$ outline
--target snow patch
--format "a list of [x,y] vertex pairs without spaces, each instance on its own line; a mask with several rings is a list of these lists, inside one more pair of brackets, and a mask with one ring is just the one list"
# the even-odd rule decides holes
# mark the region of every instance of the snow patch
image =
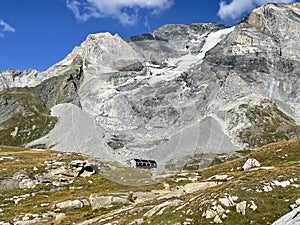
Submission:
[[207,38],[205,43],[201,50],[201,52],[197,55],[202,59],[204,59],[206,53],[213,48],[225,38],[226,38],[227,35],[233,31],[235,27],[233,27],[224,29],[214,32],[210,33]]
[[213,48],[225,38],[230,33],[234,30],[234,27],[231,27],[214,32],[210,33],[207,38],[201,50],[201,52],[197,55],[188,54],[177,58],[172,58],[165,61],[169,67],[165,68],[148,67],[150,71],[151,77],[148,82],[151,85],[158,82],[164,81],[169,81],[174,79],[181,75],[182,73],[187,71],[197,63],[201,63],[204,58],[206,53]]

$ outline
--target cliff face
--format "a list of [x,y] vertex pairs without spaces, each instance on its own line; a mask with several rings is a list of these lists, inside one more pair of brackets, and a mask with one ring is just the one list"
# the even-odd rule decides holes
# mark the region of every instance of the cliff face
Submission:
[[245,147],[253,148],[275,141],[288,139],[299,135],[300,109],[299,77],[300,73],[300,44],[298,40],[300,32],[300,4],[269,4],[254,10],[248,17],[232,28],[216,24],[166,25],[149,34],[135,36],[126,41],[117,36],[106,33],[89,35],[81,45],[77,47],[63,60],[41,73],[34,71],[24,72],[2,71],[1,89],[29,86],[48,109],[52,108],[53,115],[59,117],[57,125],[46,136],[29,144],[29,146],[43,145],[68,151],[82,152],[123,161],[127,158],[140,157],[150,157],[164,163],[195,154],[215,154]]
[[[251,108],[247,108],[248,114],[253,114],[251,107],[256,104],[257,109],[263,108],[257,99],[268,99],[272,101],[286,114],[298,123],[299,121],[299,75],[300,61],[299,50],[300,46],[297,40],[297,33],[299,33],[299,2],[291,5],[280,4],[280,5],[269,4],[256,9],[243,21],[236,26],[234,30],[226,39],[222,44],[211,50],[206,56],[204,72],[211,71],[223,80],[226,87],[234,91],[234,95],[240,95],[236,100],[244,98],[242,103],[231,108],[231,112],[227,114],[230,125],[227,131],[235,136],[232,132],[236,132],[237,128],[240,135],[244,136],[245,129],[251,128],[255,132],[266,124],[271,125],[275,122],[266,122],[266,120],[272,121],[273,116],[267,116],[256,111],[256,116],[251,118],[253,120],[264,115],[265,121],[261,123],[254,125],[250,118],[245,118],[240,110],[242,104],[246,104]],[[289,135],[291,133],[285,128],[286,124],[275,129],[271,134],[276,136],[280,130]],[[242,79],[243,87],[244,91],[239,91],[235,89],[237,79]],[[238,78],[232,79],[231,73],[236,74]],[[255,95],[252,99],[249,94],[250,90]],[[223,96],[223,103],[230,100]],[[248,142],[246,139],[242,138],[239,142]],[[264,134],[259,131],[257,138]],[[212,104],[214,111],[216,103]],[[249,146],[255,146],[260,143],[256,143]],[[245,101],[247,98],[250,103],[250,105]],[[231,116],[233,111],[235,119]],[[289,127],[295,127],[294,123]],[[263,132],[267,135],[271,132]],[[274,107],[271,111],[275,113]]]
[[297,39],[299,32],[300,13],[299,2],[291,5],[279,5],[269,4],[254,10],[244,21],[237,25],[235,29],[228,37],[224,43],[211,51],[206,58],[206,62],[218,67],[218,71],[223,71],[234,70],[250,86],[268,98],[274,99],[285,102],[287,101],[295,103],[299,102],[299,95],[298,91],[299,81],[298,79],[300,54],[299,56],[300,45]]

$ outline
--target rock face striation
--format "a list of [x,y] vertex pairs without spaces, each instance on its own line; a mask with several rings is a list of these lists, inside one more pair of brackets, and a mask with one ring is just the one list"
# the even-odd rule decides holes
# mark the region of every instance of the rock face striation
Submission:
[[[64,59],[43,72],[10,70],[1,72],[0,90],[11,90],[15,87],[26,87],[30,93],[40,99],[48,110],[52,109],[52,115],[58,118],[56,125],[48,134],[27,144],[28,147],[41,146],[49,148],[88,153],[98,156],[124,161],[130,158],[153,158],[161,164],[171,162],[180,163],[185,157],[196,154],[214,154],[231,151],[243,147],[254,148],[274,141],[285,140],[299,135],[300,109],[299,99],[300,45],[298,39],[300,32],[300,3],[292,4],[268,4],[256,9],[247,17],[234,27],[230,28],[214,23],[207,24],[199,23],[188,25],[173,24],[163,26],[152,33],[135,36],[126,41],[116,35],[105,33],[87,35],[87,39]],[[12,130],[5,132],[11,134],[18,125],[12,125]],[[6,114],[8,119],[14,112],[8,110]],[[0,107],[0,111],[6,107],[4,102]]]
[[[259,8],[254,10],[247,18],[236,26],[234,30],[221,45],[219,45],[207,53],[204,64],[208,64],[203,68],[213,69],[217,75],[226,83],[232,73],[237,74],[235,81],[242,79],[244,92],[234,91],[237,100],[241,100],[243,94],[248,100],[231,108],[227,117],[232,125],[239,128],[227,129],[231,136],[238,137],[237,143],[247,142],[250,147],[260,145],[273,136],[280,139],[285,139],[285,133],[288,136],[295,136],[291,130],[296,129],[294,121],[299,123],[299,95],[298,91],[299,83],[299,50],[300,46],[296,39],[297,33],[299,33],[299,3],[289,5],[285,4],[268,4]],[[268,120],[273,120],[271,124],[265,121],[257,122],[263,116]],[[221,103],[226,103],[229,99],[225,97]],[[252,136],[259,141],[253,143]],[[262,129],[255,135],[259,126]],[[251,98],[250,92],[254,94],[255,98]],[[264,137],[264,132],[270,137]],[[282,124],[276,128],[276,124]],[[233,83],[228,86],[235,86]],[[293,127],[290,131],[288,127]],[[248,94],[245,90],[249,90]],[[211,104],[215,107],[215,103]],[[288,116],[284,116],[282,112]],[[253,128],[253,132],[249,131]],[[292,122],[290,125],[288,121]]]

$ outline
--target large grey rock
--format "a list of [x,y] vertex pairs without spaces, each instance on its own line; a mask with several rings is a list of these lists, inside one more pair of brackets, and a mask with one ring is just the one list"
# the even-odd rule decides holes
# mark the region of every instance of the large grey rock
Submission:
[[295,201],[296,207],[294,207],[292,211],[288,213],[273,223],[272,225],[291,225],[300,224],[300,208],[299,199]]
[[0,221],[0,225],[11,225],[11,223],[7,222]]
[[249,158],[249,160],[248,158],[242,167],[243,170],[247,170],[252,168],[261,166],[261,164],[254,158]]
[[237,203],[236,208],[236,210],[237,212],[243,214],[241,215],[245,215],[246,214],[247,202],[248,201],[243,201],[239,203]]
[[91,209],[96,209],[107,208],[112,207],[111,202],[111,200],[112,196],[101,196],[93,194],[94,195],[90,195],[89,199],[91,207],[93,208]]
[[217,212],[211,209],[207,209],[209,210],[206,210],[204,215],[206,219],[211,219],[216,217],[217,216]]
[[117,197],[113,197],[111,200],[112,205],[123,205],[132,204],[132,202],[128,199],[130,198]]
[[19,188],[24,189],[31,189],[36,187],[41,181],[37,179],[30,178],[30,173],[24,170],[19,170],[21,171],[16,172],[9,177],[10,178],[4,177],[0,180],[0,190],[14,190]]
[[13,190],[19,188],[19,181],[16,179],[4,179],[2,180],[1,178],[0,183],[0,189],[1,191],[8,190]]
[[82,208],[84,205],[81,201],[76,199],[77,200],[69,200],[62,202],[57,203],[56,206],[57,208],[62,209],[75,209]]
[[226,211],[221,205],[217,205],[217,209],[216,210],[219,216],[222,216]]
[[43,175],[47,177],[52,180],[57,179],[73,180],[75,177],[88,177],[93,175],[98,172],[99,172],[99,170],[97,166],[88,162],[84,160],[74,160],[67,164],[65,162],[53,161],[45,161],[47,171],[48,172]]
[[119,197],[115,196],[103,196],[96,194],[92,194],[89,198],[90,204],[93,210],[96,209],[108,208],[112,207],[116,205],[127,205],[133,203],[131,202],[130,202],[128,198]]
[[223,222],[220,217],[219,215],[216,215],[213,221],[214,223],[218,224],[222,224]]
[[219,198],[219,201],[223,206],[228,207],[232,206],[236,206],[236,205],[235,201],[239,198],[236,196],[227,196],[223,198]]

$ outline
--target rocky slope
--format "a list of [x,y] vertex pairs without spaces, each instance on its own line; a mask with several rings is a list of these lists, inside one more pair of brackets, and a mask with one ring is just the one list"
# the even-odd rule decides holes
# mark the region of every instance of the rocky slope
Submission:
[[0,144],[20,146],[43,136],[47,134],[54,126],[57,120],[57,119],[49,115],[50,111],[44,104],[42,100],[37,96],[35,92],[27,88],[18,88],[14,89],[11,89],[0,92],[0,122],[1,126],[0,133]]
[[[298,77],[300,68],[299,43],[300,4],[269,4],[254,10],[249,16],[234,27],[227,28],[219,24],[166,25],[149,34],[135,36],[126,41],[118,36],[107,33],[91,34],[63,60],[43,72],[29,71],[21,72],[13,70],[1,72],[1,89],[30,86],[28,88],[58,120],[55,127],[46,135],[49,130],[43,132],[40,139],[25,141],[28,147],[44,146],[48,148],[87,153],[108,159],[112,158],[123,162],[127,159],[136,157],[156,159],[160,165],[175,164],[181,166],[185,165],[185,160],[193,155],[204,155],[212,160],[211,155],[232,151],[241,148],[254,148],[279,140],[287,140],[299,135],[299,82]],[[3,135],[10,136],[18,126],[11,123],[8,130],[1,127]],[[10,118],[13,114],[13,108],[2,105]],[[4,144],[17,144],[9,141]],[[0,126],[4,127],[4,119]]]
[[217,224],[221,223],[229,225],[240,224],[297,224],[299,220],[299,190],[300,186],[299,157],[300,139],[295,139],[287,142],[269,144],[240,158],[200,170],[161,173],[157,171],[139,170],[123,166],[112,161],[103,161],[90,156],[79,154],[45,150],[35,150],[4,146],[0,146],[0,225],[23,224],[115,224],[174,224],[178,225],[207,224]]

